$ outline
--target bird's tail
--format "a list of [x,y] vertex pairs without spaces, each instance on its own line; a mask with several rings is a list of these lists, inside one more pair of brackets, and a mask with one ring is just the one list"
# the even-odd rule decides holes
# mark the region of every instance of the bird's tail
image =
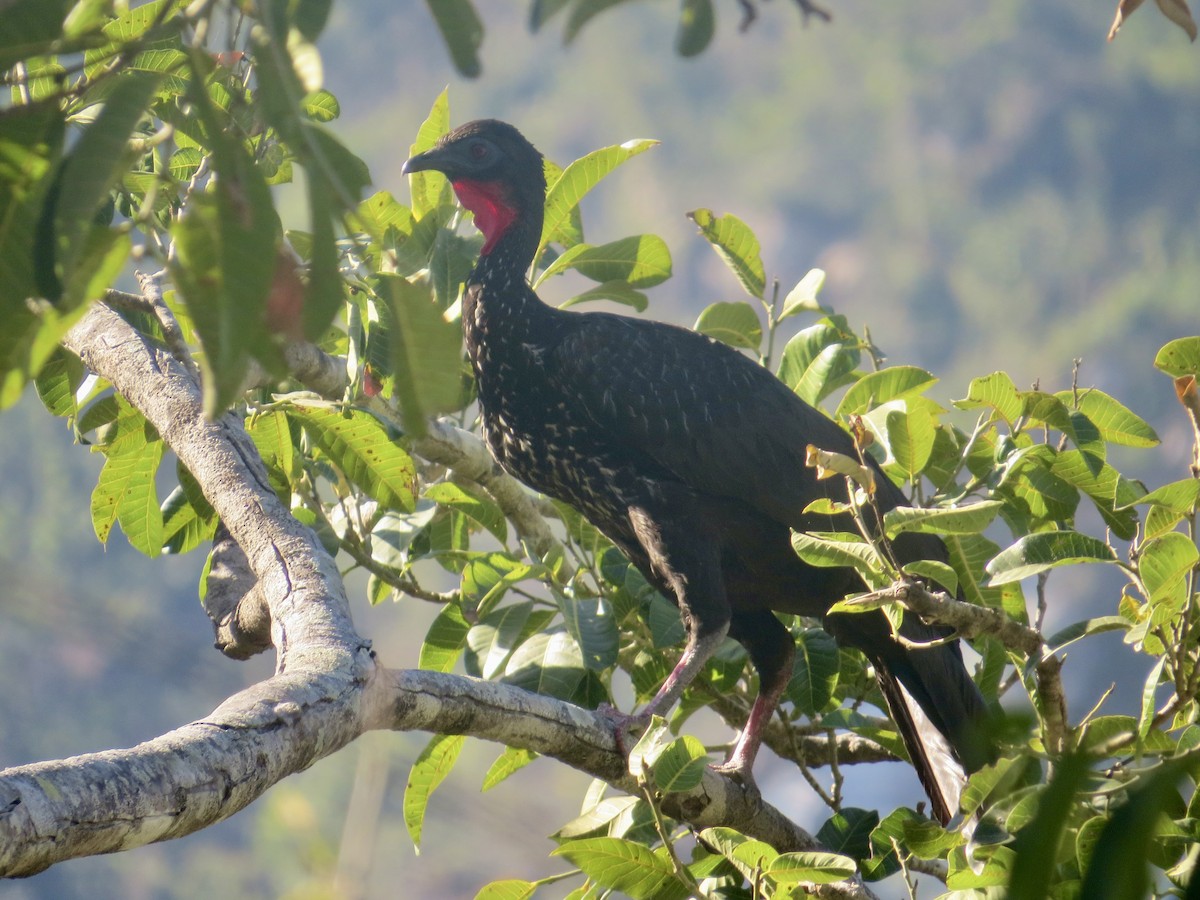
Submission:
[[[931,800],[934,816],[945,825],[956,813],[967,776],[990,761],[986,728],[988,714],[985,702],[964,665],[957,641],[921,649],[902,646],[891,637],[890,628],[881,613],[853,614],[854,622],[838,621],[843,615],[830,616],[829,624],[839,640],[859,647],[872,663],[888,709],[921,782]],[[912,643],[928,643],[944,637],[946,630],[920,622],[914,614],[905,617],[900,633]]]

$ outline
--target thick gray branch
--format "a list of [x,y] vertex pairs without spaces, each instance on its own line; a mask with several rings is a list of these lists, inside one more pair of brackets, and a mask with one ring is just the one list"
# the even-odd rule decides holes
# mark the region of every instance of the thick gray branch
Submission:
[[363,675],[353,678],[343,671],[321,675],[309,670],[272,678],[230,698],[210,716],[135,747],[10,768],[0,773],[0,877],[29,876],[67,859],[125,850],[194,833],[243,809],[283,777],[302,770],[356,738],[362,730]]

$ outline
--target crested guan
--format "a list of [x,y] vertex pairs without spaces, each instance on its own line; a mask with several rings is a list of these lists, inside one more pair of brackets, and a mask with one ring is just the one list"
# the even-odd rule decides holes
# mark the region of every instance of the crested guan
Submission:
[[[856,456],[852,438],[831,420],[801,400],[769,371],[729,347],[687,329],[613,314],[567,312],[543,304],[526,281],[542,233],[546,185],[541,154],[512,126],[495,119],[463,124],[404,165],[404,173],[435,169],[445,174],[485,238],[479,259],[467,282],[462,308],[465,343],[476,376],[484,437],[499,464],[529,486],[578,508],[680,610],[688,638],[679,662],[640,716],[618,718],[618,737],[629,723],[667,712],[727,635],[744,645],[760,679],[759,693],[724,769],[752,788],[751,768],[766,725],[792,675],[794,640],[772,611],[820,617],[839,643],[860,649],[872,663],[884,698],[940,821],[955,814],[964,777],[988,758],[977,737],[986,708],[962,661],[957,640],[919,649],[897,643],[882,613],[825,615],[831,604],[864,585],[850,568],[813,568],[795,555],[789,530],[847,530],[847,523],[804,512],[819,497],[846,500],[846,486],[818,480],[804,459],[806,445]],[[903,534],[893,545],[900,562],[948,557],[936,535]],[[901,632],[910,642],[941,641],[948,632],[905,615]],[[878,504],[885,510],[907,502],[898,487],[878,471]]]

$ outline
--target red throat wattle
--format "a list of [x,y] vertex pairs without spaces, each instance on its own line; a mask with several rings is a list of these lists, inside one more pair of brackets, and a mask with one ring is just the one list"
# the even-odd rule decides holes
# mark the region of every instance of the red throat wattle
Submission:
[[506,187],[499,181],[458,180],[451,183],[461,204],[473,213],[475,225],[486,239],[480,253],[488,254],[517,217],[517,210],[511,203]]

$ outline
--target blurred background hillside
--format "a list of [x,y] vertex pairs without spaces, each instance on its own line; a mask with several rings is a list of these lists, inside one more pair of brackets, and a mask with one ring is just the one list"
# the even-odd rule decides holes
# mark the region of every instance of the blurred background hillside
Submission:
[[[1151,367],[1155,351],[1171,338],[1200,333],[1200,52],[1151,8],[1134,18],[1111,46],[1104,41],[1112,4],[997,0],[983,7],[928,0],[897,4],[831,0],[834,22],[803,27],[792,3],[772,2],[746,35],[736,33],[737,4],[724,2],[714,45],[698,59],[683,61],[671,53],[678,3],[628,3],[598,17],[566,48],[558,20],[530,35],[525,2],[477,3],[487,27],[480,80],[459,78],[423,3],[360,0],[338,4],[320,45],[328,84],[343,106],[337,134],[370,165],[376,188],[408,196],[399,171],[416,129],[447,83],[454,121],[493,115],[510,121],[561,165],[596,147],[649,136],[663,143],[618,172],[585,201],[585,224],[595,243],[645,231],[663,235],[673,252],[676,276],[652,292],[648,315],[687,325],[712,301],[738,299],[740,289],[683,215],[698,206],[738,214],[758,232],[767,269],[787,290],[813,265],[830,273],[822,300],[870,332],[892,361],[925,366],[943,379],[932,395],[941,402],[964,396],[970,377],[1006,369],[1020,387],[1069,388],[1073,358],[1083,359],[1080,383],[1102,387],[1150,421],[1166,446],[1116,461],[1120,468],[1155,485],[1184,476],[1190,439],[1166,378]],[[116,538],[106,551],[96,543],[85,515],[101,460],[71,446],[69,433],[29,401],[4,416],[0,440],[0,679],[0,764],[9,765],[132,744],[204,715],[232,691],[270,671],[270,659],[237,665],[216,654],[195,593],[201,557],[149,563]],[[470,897],[488,880],[558,872],[545,836],[575,814],[583,778],[552,763],[537,762],[488,794],[478,794],[482,774],[501,749],[473,742],[432,803],[421,856],[415,856],[399,815],[405,776],[426,738],[421,735],[374,735],[273,790],[263,802],[201,835],[112,857],[66,863],[25,882],[0,884],[0,898]],[[1140,674],[1118,642],[1098,643],[1066,664],[1072,716],[1077,718],[1117,680],[1113,712],[1135,702]],[[370,610],[356,581],[358,624],[390,666],[410,666],[434,610],[415,601]],[[812,827],[825,817],[800,777],[764,754],[758,770],[765,796]],[[1052,622],[1111,612],[1116,601],[1101,580],[1052,583]],[[850,774],[850,800],[875,805],[879,791],[914,804],[921,792],[908,767],[892,764]],[[472,847],[472,869],[448,869],[449,845]],[[32,431],[41,450],[35,460],[15,450]]]

